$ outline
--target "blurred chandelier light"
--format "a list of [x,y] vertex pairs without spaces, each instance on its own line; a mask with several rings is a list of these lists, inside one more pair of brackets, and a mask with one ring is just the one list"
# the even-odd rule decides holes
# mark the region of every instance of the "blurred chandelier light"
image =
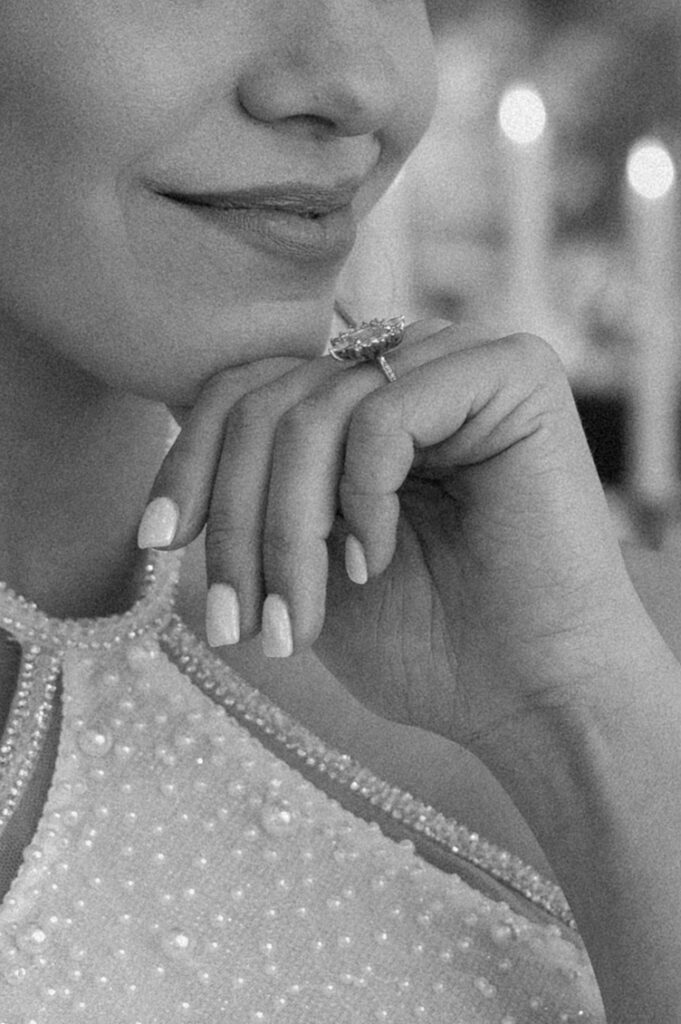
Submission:
[[673,160],[667,148],[659,141],[653,138],[645,138],[634,144],[629,153],[627,164],[627,179],[632,189],[645,199],[653,200],[662,198],[669,193],[674,184],[676,174]]
[[537,141],[544,133],[547,118],[545,106],[541,97],[535,89],[526,85],[515,85],[506,90],[502,97],[499,108],[499,123],[503,132],[511,141],[521,145],[529,145]]

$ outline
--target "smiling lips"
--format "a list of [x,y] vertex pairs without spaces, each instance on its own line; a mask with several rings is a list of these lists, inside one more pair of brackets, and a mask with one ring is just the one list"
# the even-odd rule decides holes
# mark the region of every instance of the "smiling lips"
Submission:
[[304,262],[321,260],[328,263],[340,263],[347,257],[355,242],[357,227],[352,202],[360,183],[355,180],[333,187],[302,183],[290,183],[230,192],[190,192],[158,189],[157,194],[179,206],[215,229],[245,235],[255,247],[286,258]]

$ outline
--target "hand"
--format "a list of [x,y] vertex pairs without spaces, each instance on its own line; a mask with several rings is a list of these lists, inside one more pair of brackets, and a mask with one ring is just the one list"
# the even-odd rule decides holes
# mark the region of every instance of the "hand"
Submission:
[[[472,749],[495,728],[526,710],[594,698],[589,689],[643,628],[643,617],[610,528],[609,515],[561,365],[548,344],[525,334],[483,343],[441,323],[423,322],[408,327],[402,346],[389,355],[399,381],[388,385],[378,367],[341,365],[330,359],[271,359],[222,371],[207,384],[154,484],[153,494],[172,498],[181,513],[172,546],[189,543],[206,523],[208,584],[228,584],[238,596],[242,638],[259,632],[265,597],[265,639],[277,653],[287,653],[289,624],[294,652],[310,645],[354,695],[382,715],[440,732]],[[346,544],[353,576],[361,578],[365,560],[368,583],[351,582],[343,564]]]
[[[153,494],[170,498],[179,511],[174,547],[194,539],[206,521],[208,582],[237,592],[244,636],[258,632],[264,608],[264,640],[288,651],[287,624],[294,650],[311,645],[352,692],[380,714],[440,732],[472,750],[496,774],[532,827],[567,894],[600,984],[609,1021],[678,1020],[679,958],[678,797],[681,669],[646,616],[629,581],[565,375],[550,347],[528,335],[481,343],[452,327],[420,322],[408,329],[403,345],[389,355],[399,380],[388,385],[377,366],[343,366],[330,359],[263,361],[223,371],[207,384],[157,478]],[[347,536],[352,574],[368,582],[351,582],[344,567]]]

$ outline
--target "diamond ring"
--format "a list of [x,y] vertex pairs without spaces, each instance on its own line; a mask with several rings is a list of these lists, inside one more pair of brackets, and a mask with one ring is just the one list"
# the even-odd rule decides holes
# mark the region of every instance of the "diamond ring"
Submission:
[[374,319],[360,324],[350,330],[340,333],[329,342],[329,354],[338,361],[346,362],[373,362],[378,365],[390,383],[394,383],[397,378],[393,369],[384,354],[400,345],[403,339],[406,320],[404,316],[387,319]]

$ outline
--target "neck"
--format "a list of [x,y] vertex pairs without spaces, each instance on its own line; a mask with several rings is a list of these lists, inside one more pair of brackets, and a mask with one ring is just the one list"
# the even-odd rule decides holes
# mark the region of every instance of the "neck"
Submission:
[[53,616],[72,617],[107,615],[124,609],[132,601],[136,567],[141,559],[135,543],[136,530],[152,482],[162,458],[168,425],[167,411],[158,404],[107,388],[47,347],[6,332],[0,342],[0,578]]

